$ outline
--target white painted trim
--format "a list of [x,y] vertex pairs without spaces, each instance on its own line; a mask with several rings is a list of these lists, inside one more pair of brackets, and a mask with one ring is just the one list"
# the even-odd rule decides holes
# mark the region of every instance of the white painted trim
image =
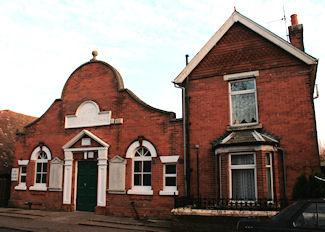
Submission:
[[29,160],[18,160],[18,165],[21,166],[27,166],[29,162]]
[[[126,153],[126,158],[133,158],[134,155],[137,148],[141,146],[140,145],[139,141],[134,141],[129,147]],[[143,146],[147,148],[151,154],[151,157],[157,157],[157,153],[155,147],[154,148],[153,144],[146,140],[143,140],[142,145]]]
[[36,184],[34,185],[29,187],[29,190],[38,191],[47,191],[47,188],[45,184]]
[[239,22],[263,37],[286,51],[304,62],[309,65],[318,63],[318,60],[314,58],[306,53],[295,47],[280,37],[246,17],[235,11],[227,20],[221,27],[209,40],[194,57],[178,76],[174,79],[174,83],[178,84],[183,82],[186,78],[196,67],[217,43],[231,27],[235,22]]
[[14,187],[15,190],[26,190],[27,189],[26,185],[24,185],[20,183],[20,184]]
[[160,156],[160,159],[162,163],[177,163],[177,162],[179,158],[179,156],[177,155],[173,156]]
[[[72,179],[73,155],[71,151],[65,151],[64,154],[65,154],[64,171],[64,178],[63,197],[63,204],[71,204],[71,191]],[[76,192],[75,190],[74,192]]]
[[100,151],[102,150],[106,150],[109,148],[107,147],[87,147],[83,148],[68,148],[63,150],[65,151],[69,151],[73,152],[80,151],[92,151],[96,150]]
[[232,131],[228,136],[221,141],[221,144],[225,144],[227,142],[232,138],[234,133]]
[[[89,137],[97,142],[103,146],[108,148],[110,145],[105,142],[95,135],[94,134],[87,130],[83,130],[79,133],[73,138],[62,147],[65,150],[69,148],[73,145],[80,139],[85,135],[89,136]],[[71,148],[74,149],[79,149],[84,150],[87,148]]]
[[260,134],[259,132],[258,134],[258,132],[254,130],[253,132],[252,130],[252,134],[254,138],[258,141],[265,141],[265,140]]
[[153,190],[147,190],[133,189],[129,189],[127,192],[127,194],[134,195],[153,195]]
[[[41,151],[40,146],[36,147],[33,151],[31,156],[31,160],[32,160],[36,161],[38,157],[39,152]],[[47,160],[51,160],[51,153],[48,147],[46,146],[42,146],[42,151],[44,151],[45,152],[47,156]]]
[[97,195],[97,206],[101,206],[102,207],[106,206],[106,198],[107,172],[107,150],[100,150],[102,151],[98,151],[98,172]]
[[[248,81],[253,80],[254,82],[254,89],[244,90],[236,91],[232,91],[231,88],[231,83],[234,82],[241,82],[240,80],[236,81],[236,80],[228,82],[229,96],[230,117],[230,125],[234,127],[240,127],[244,126],[255,125],[259,124],[258,104],[257,97],[256,79],[252,78],[251,79],[247,79],[244,81]],[[232,105],[232,96],[247,94],[248,93],[254,93],[255,99],[256,120],[256,122],[246,123],[233,124],[233,117],[232,110],[233,112]]]
[[239,146],[223,147],[215,149],[215,155],[222,153],[238,152],[255,151],[276,151],[276,148],[270,145],[259,145],[257,146]]
[[259,71],[249,71],[251,72],[246,72],[231,74],[224,75],[223,78],[225,81],[236,80],[242,79],[246,78],[255,77],[255,78],[259,76]]
[[171,196],[178,195],[179,193],[176,189],[176,191],[160,190],[159,193],[159,195],[163,195],[168,196],[166,195]]
[[[242,152],[238,153],[232,153],[228,154],[228,164],[229,182],[229,199],[232,199],[232,170],[234,170],[253,169],[254,171],[255,192],[255,200],[259,199],[258,198],[257,181],[257,168],[256,157],[256,153],[254,152]],[[254,157],[254,164],[236,165],[232,165],[231,162],[231,156],[240,155],[245,155],[247,154],[252,154]],[[240,201],[242,201],[241,199]]]
[[[75,114],[73,115],[66,115],[65,118],[65,128],[77,128],[88,127],[97,126],[110,125],[111,123],[111,111],[103,111],[101,112],[99,107],[97,103],[93,101],[89,100],[80,104]],[[84,110],[82,109],[87,108]]]

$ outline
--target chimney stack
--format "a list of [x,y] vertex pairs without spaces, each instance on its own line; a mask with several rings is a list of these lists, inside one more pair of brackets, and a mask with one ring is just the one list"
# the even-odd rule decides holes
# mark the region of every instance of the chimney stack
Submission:
[[303,34],[303,26],[302,24],[298,24],[298,21],[297,14],[293,14],[292,16],[291,14],[291,26],[288,27],[289,31],[289,36],[291,44],[301,50],[304,51]]

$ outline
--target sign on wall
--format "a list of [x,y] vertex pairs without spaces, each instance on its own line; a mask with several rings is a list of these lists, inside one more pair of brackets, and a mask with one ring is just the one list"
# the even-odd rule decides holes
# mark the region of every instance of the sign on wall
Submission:
[[18,178],[19,168],[12,168],[11,173],[11,181],[18,181]]

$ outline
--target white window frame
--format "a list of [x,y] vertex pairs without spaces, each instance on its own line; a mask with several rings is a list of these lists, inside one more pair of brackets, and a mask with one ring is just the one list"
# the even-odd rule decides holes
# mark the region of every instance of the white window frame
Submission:
[[[27,176],[27,167],[29,160],[18,160],[19,170],[19,183],[16,187],[15,185],[15,190],[25,190],[27,189],[26,184]],[[26,169],[26,173],[24,173],[23,174],[22,169],[24,166]],[[25,182],[22,182],[21,180],[23,175],[24,177],[25,175]]]
[[[267,169],[270,169],[270,178],[271,184],[270,188],[271,192],[271,199],[267,199],[273,201],[274,199],[274,194],[273,177],[273,157],[271,152],[266,152],[265,155],[265,163],[266,171],[267,173]],[[270,164],[267,164],[267,158],[268,154],[270,158]],[[266,184],[268,182],[267,175],[266,173]]]
[[[40,163],[46,163],[48,164],[51,159],[51,153],[49,149],[45,146],[39,146],[35,148],[31,156],[31,160],[35,162],[35,164],[34,185],[29,187],[29,190],[42,191],[47,191],[47,180],[46,183],[36,183],[37,169],[37,164]],[[46,159],[38,159],[38,155],[39,155],[41,151],[45,152],[46,156],[47,156]],[[49,165],[47,165],[47,170],[46,174],[48,178],[49,169]],[[46,179],[48,179],[47,177]]]
[[[150,152],[151,156],[149,157],[135,157],[136,152],[141,146],[139,142],[140,141],[136,141],[131,144],[128,149],[126,154],[126,158],[131,158],[132,160],[132,188],[127,191],[127,194],[144,195],[153,195],[152,185],[152,181],[150,186],[135,186],[134,183],[134,165],[135,161],[152,161],[152,158],[157,157],[157,153],[155,148],[152,143],[146,140],[142,140],[142,147],[144,147]],[[152,165],[151,167],[151,181],[152,179]]]
[[[163,190],[161,190],[159,191],[159,195],[178,195],[177,184],[177,163],[179,156],[162,156],[160,157],[162,164],[163,162]],[[176,167],[176,173],[174,174],[166,174],[166,165],[175,165]],[[166,177],[175,177],[176,179],[176,185],[174,186],[166,186]]]
[[[241,152],[239,153],[229,153],[228,159],[229,173],[229,199],[231,199],[234,201],[237,201],[237,200],[236,200],[232,199],[232,169],[233,170],[253,169],[254,171],[254,175],[255,193],[255,200],[256,202],[258,198],[257,187],[257,176],[256,157],[256,153],[254,152]],[[249,154],[254,156],[254,164],[238,165],[232,165],[231,162],[231,156],[240,155],[247,155]],[[243,201],[242,200],[238,200],[239,201]],[[248,202],[250,202],[249,200]]]
[[[256,83],[256,78],[252,77],[251,78],[239,79],[233,79],[235,80],[230,79],[228,82],[229,96],[230,116],[230,125],[235,127],[255,125],[259,123],[258,110],[257,94]],[[243,123],[235,124],[233,118],[232,100],[232,96],[237,95],[247,94],[249,93],[254,93],[255,95],[255,102],[256,118],[256,122],[247,123]],[[248,81],[250,80],[254,80],[254,89],[244,90],[236,91],[232,91],[231,88],[231,83],[237,82]]]

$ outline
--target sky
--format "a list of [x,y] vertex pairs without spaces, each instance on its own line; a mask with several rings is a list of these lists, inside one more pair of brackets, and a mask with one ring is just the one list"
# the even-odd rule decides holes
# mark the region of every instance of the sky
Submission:
[[[57,1],[53,0],[1,0],[0,5],[0,55],[0,110],[9,109],[16,112],[39,117],[48,109],[55,99],[60,98],[64,84],[74,70],[92,58],[91,51],[98,50],[98,59],[108,63],[116,68],[122,76],[125,87],[131,90],[146,103],[154,107],[175,112],[181,118],[181,90],[174,87],[172,82],[185,66],[185,54],[192,58],[232,14],[235,6],[237,11],[283,38],[286,39],[286,26],[290,26],[290,14],[298,14],[298,21],[304,25],[304,43],[306,52],[319,60],[317,79],[319,98],[314,100],[315,105],[319,140],[325,144],[325,87],[323,58],[325,58],[325,47],[322,40],[325,36],[322,23],[325,23],[325,0],[231,0],[227,1],[215,0],[166,0],[162,1],[100,0]],[[284,12],[287,20],[283,20]]]

